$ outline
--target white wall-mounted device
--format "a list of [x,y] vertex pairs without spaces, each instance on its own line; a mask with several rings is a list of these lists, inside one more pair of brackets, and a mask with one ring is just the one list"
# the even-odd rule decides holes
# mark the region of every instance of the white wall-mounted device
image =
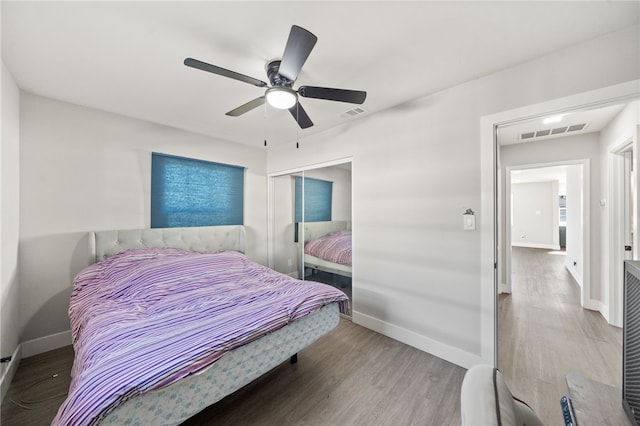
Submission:
[[463,215],[463,229],[466,230],[475,230],[475,214],[471,208],[467,209]]

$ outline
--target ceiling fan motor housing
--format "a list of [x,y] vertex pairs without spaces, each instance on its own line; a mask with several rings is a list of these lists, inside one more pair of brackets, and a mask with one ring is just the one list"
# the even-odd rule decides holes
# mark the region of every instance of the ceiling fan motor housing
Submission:
[[292,87],[293,82],[282,76],[278,73],[280,66],[281,60],[277,59],[268,62],[265,67],[266,69],[267,75],[272,86],[277,87]]

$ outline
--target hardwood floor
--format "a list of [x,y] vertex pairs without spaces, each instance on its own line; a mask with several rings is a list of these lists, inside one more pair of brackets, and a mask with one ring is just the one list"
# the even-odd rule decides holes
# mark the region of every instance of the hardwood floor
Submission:
[[546,426],[563,424],[559,401],[566,391],[565,375],[569,372],[579,372],[595,380],[621,387],[622,343],[622,330],[609,325],[600,313],[580,308],[580,289],[564,266],[564,253],[546,250],[514,247],[512,251],[512,294],[499,296],[499,366],[513,394],[531,405]]
[[[70,381],[70,375],[74,354],[71,346],[68,346],[31,357],[22,359],[1,406],[0,424],[4,426],[19,425],[49,425],[57,412],[58,408],[66,396]],[[41,401],[42,402],[28,403],[32,401]],[[53,379],[54,373],[59,375]]]
[[[342,319],[336,329],[300,353],[297,364],[284,363],[252,383],[188,420],[185,425],[343,425],[460,425],[460,387],[466,370],[443,360],[359,326],[346,319]],[[73,356],[72,350],[68,347],[25,359],[21,363],[2,406],[1,422],[3,426],[22,425],[49,425],[63,398],[32,405],[30,410],[16,406],[10,399],[16,400],[27,386],[56,372],[66,375],[67,381],[47,380],[47,396],[68,389],[68,376]],[[42,395],[44,387],[36,386],[32,390]]]

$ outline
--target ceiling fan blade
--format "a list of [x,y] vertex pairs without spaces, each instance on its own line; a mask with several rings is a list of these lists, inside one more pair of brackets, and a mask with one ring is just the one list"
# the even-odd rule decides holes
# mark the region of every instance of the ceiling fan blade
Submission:
[[222,76],[230,78],[253,85],[259,87],[267,87],[267,83],[263,81],[232,71],[213,65],[191,58],[186,58],[184,61],[184,65],[194,68],[213,73]]
[[350,103],[361,104],[365,101],[367,93],[363,91],[358,91],[342,89],[329,88],[309,86],[302,86],[297,90],[299,95],[303,97],[321,99],[344,102]]
[[305,129],[313,126],[313,123],[304,109],[298,101],[293,107],[289,108],[290,113],[297,122],[299,124],[300,128]]
[[238,107],[226,113],[226,115],[230,116],[235,117],[239,116],[264,104],[265,96],[260,96],[262,97],[257,98]]
[[291,29],[289,37],[283,53],[278,73],[279,74],[292,82],[295,81],[301,69],[317,41],[317,37],[312,33],[301,27],[293,25]]

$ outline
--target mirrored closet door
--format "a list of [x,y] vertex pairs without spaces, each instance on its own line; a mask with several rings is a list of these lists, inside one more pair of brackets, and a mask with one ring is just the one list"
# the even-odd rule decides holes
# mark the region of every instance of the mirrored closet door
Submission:
[[292,173],[270,176],[270,213],[269,234],[270,266],[278,271],[300,279],[319,281],[339,288],[347,294],[353,307],[352,291],[351,208],[351,162],[346,162],[307,169]]

